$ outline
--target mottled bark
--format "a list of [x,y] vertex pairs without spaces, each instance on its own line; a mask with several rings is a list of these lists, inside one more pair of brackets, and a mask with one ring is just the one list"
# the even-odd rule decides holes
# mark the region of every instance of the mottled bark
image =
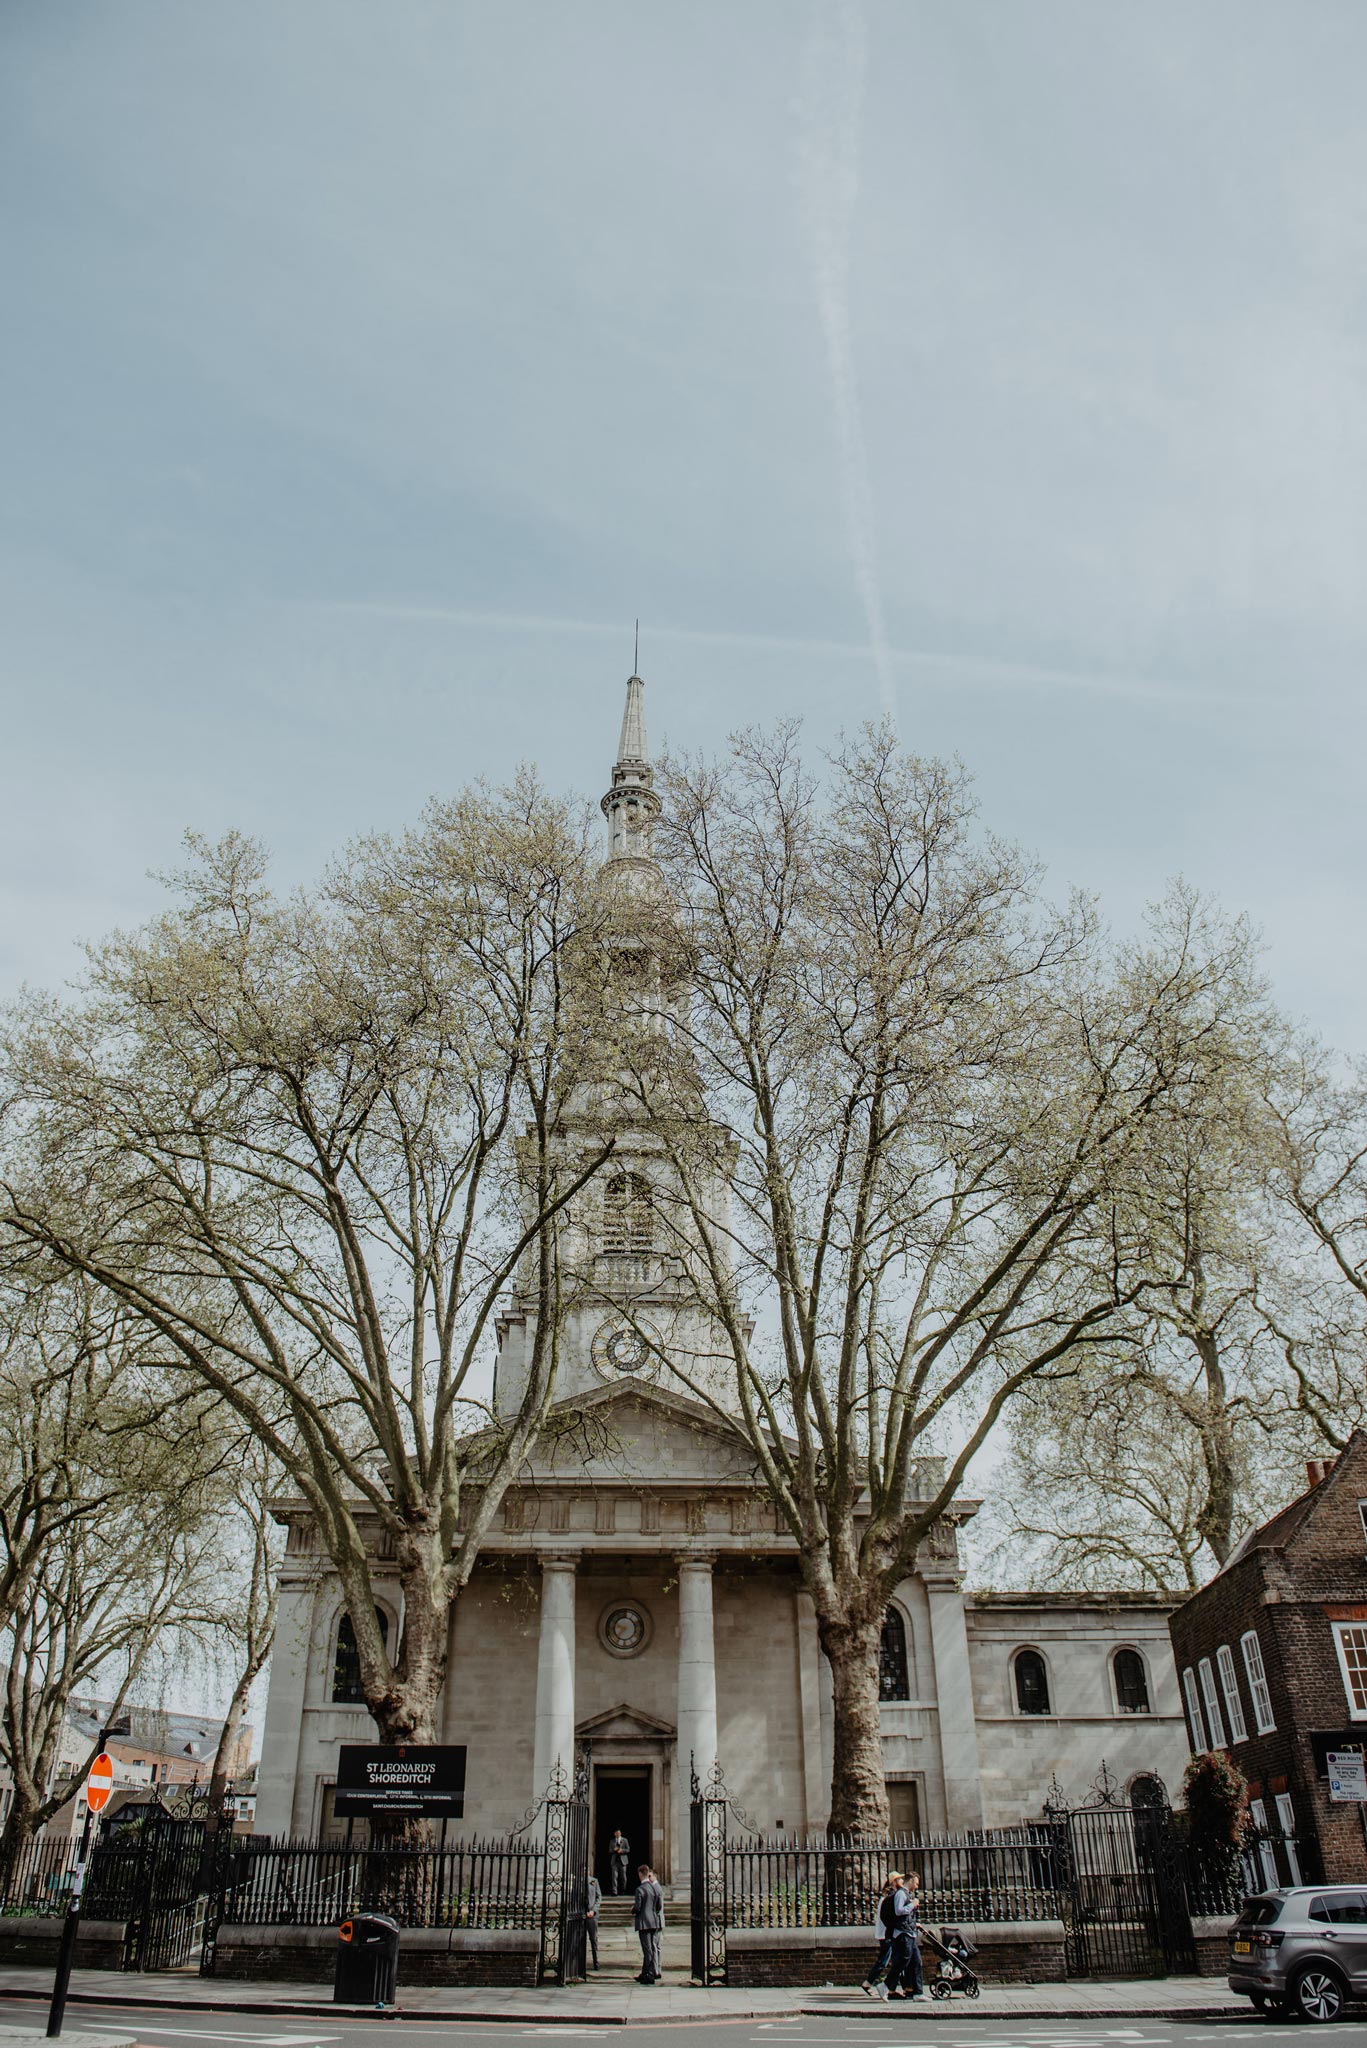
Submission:
[[831,1833],[857,1838],[886,1839],[890,1824],[880,1727],[879,1656],[882,1616],[852,1620],[843,1615],[817,1616],[818,1639],[831,1667],[834,1711],[834,1749],[831,1794]]

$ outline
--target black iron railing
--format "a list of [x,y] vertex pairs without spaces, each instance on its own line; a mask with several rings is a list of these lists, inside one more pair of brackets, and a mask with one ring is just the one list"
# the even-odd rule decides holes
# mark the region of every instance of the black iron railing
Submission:
[[545,1855],[541,1842],[499,1839],[469,1841],[446,1847],[348,1846],[341,1842],[285,1841],[220,1852],[214,1887],[221,1902],[215,1917],[220,1925],[335,1925],[359,1911],[384,1911],[410,1927],[533,1928],[540,1925]]
[[42,1837],[23,1843],[0,1872],[0,1913],[10,1916],[59,1914],[65,1911],[70,1893],[78,1843],[69,1837]]
[[1045,1822],[957,1837],[895,1837],[877,1844],[824,1839],[754,1838],[728,1844],[726,1851],[726,1921],[734,1927],[870,1926],[887,1877],[891,1872],[914,1873],[920,1878],[919,1911],[925,1922],[1012,1921],[1058,1917],[1072,1877],[1067,1848],[1057,1828]]

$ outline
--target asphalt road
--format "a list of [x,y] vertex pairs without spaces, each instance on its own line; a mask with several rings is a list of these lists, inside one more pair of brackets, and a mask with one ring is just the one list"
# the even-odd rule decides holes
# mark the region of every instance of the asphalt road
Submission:
[[[652,2048],[684,2048],[682,2037],[716,2036],[718,2048],[776,2048],[785,2039],[800,2048],[897,2048],[908,2042],[928,2048],[1226,2048],[1253,2042],[1267,2048],[1307,2047],[1318,2031],[1302,2024],[1266,2022],[1253,2015],[1212,2015],[1208,2020],[1061,2020],[1048,2023],[877,2013],[846,2020],[819,2017],[766,2021],[752,2019],[679,2021],[666,2026],[571,2024],[515,2020],[503,2022],[325,2017],[316,2026],[308,2019],[262,2015],[184,2014],[124,2006],[100,2006],[83,2002],[67,2011],[67,2031],[107,2036],[110,2048],[137,2040],[155,2048],[352,2048],[426,2048],[438,2040],[490,2044],[516,2039],[613,2042],[629,2032],[634,2046],[644,2036]],[[0,1998],[0,2029],[42,2030],[47,2013],[36,2014],[33,2000]],[[1367,2044],[1367,2023],[1353,2019],[1325,2028],[1324,2041],[1360,2048]]]

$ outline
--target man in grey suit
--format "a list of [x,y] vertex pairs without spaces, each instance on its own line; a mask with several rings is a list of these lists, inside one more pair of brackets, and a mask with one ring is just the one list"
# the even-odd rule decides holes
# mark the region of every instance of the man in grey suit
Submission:
[[633,1904],[633,1924],[638,1934],[642,1951],[642,1970],[636,1981],[644,1985],[652,1985],[659,1982],[661,1975],[661,1934],[664,1926],[662,1890],[649,1864],[642,1864],[638,1869],[638,1883]]
[[601,1886],[596,1876],[590,1873],[587,1879],[585,1910],[585,1929],[594,1970],[599,1967],[598,1937],[599,1914],[602,1898]]

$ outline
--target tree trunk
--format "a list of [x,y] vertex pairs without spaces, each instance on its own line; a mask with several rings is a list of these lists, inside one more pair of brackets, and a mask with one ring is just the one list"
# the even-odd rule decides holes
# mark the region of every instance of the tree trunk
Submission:
[[1215,1332],[1204,1328],[1192,1332],[1192,1340],[1201,1363],[1205,1386],[1207,1411],[1201,1434],[1201,1445],[1206,1477],[1206,1495],[1196,1520],[1197,1530],[1208,1546],[1219,1567],[1225,1565],[1232,1550],[1237,1493],[1234,1444],[1229,1415],[1227,1388]]
[[818,1638],[831,1667],[833,1683],[834,1751],[829,1828],[830,1834],[877,1840],[885,1839],[891,1829],[880,1732],[879,1670],[882,1618],[881,1609],[875,1617],[851,1615],[848,1611],[823,1617],[818,1609]]
[[[412,1541],[400,1540],[400,1581],[404,1602],[401,1638],[389,1681],[367,1700],[381,1745],[431,1745],[439,1742],[438,1702],[445,1676],[450,1607],[445,1571],[422,1536]],[[373,1818],[370,1832],[397,1846],[426,1846],[430,1832],[427,1821],[411,1815]]]
[[21,1865],[24,1850],[34,1838],[41,1820],[40,1801],[31,1788],[16,1784],[13,1801],[0,1836],[0,1898],[6,1911],[14,1911],[22,1902],[20,1892],[23,1880]]
[[269,1637],[261,1651],[248,1662],[238,1679],[229,1703],[217,1745],[211,1773],[205,1829],[207,1835],[214,1836],[219,1832],[223,1819],[223,1805],[229,1778],[229,1760],[238,1736],[250,1691],[269,1653],[270,1643]]
[[390,1679],[368,1702],[383,1744],[430,1744],[437,1741],[437,1702],[444,1681],[450,1610],[446,1571],[424,1536],[400,1544],[399,1575],[403,1598],[402,1632]]

